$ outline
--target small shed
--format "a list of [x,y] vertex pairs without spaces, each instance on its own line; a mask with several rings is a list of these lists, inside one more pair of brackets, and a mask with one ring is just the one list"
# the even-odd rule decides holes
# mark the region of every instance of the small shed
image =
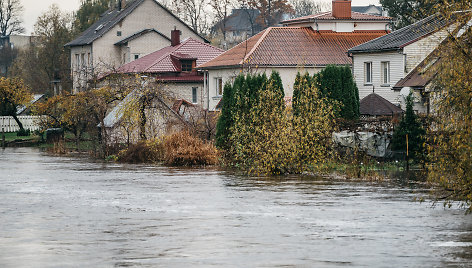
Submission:
[[401,115],[404,111],[399,107],[393,104],[384,98],[379,95],[375,93],[371,93],[360,101],[360,115],[365,118],[370,117],[393,117],[397,115]]

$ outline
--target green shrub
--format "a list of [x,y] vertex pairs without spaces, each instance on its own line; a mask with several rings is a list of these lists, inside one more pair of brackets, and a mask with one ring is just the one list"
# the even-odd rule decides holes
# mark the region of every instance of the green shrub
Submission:
[[29,129],[19,129],[21,130],[17,131],[17,136],[21,137],[24,136],[30,136],[30,134],[31,134]]

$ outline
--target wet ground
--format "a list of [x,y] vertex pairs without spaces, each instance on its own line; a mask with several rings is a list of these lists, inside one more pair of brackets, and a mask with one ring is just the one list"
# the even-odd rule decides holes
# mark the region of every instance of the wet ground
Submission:
[[430,202],[419,203],[412,200],[423,191],[409,184],[356,182],[318,178],[296,177],[260,179],[237,176],[229,172],[209,169],[180,169],[141,165],[127,165],[95,162],[87,158],[51,156],[34,148],[8,148],[0,152],[0,267],[212,267],[472,267],[472,216],[457,208],[443,209],[442,205],[432,207]]

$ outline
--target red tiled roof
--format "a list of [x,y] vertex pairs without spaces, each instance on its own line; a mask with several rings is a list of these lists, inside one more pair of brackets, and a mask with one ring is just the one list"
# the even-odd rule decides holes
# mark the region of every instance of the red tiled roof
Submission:
[[196,61],[197,65],[205,63],[224,52],[223,50],[196,40],[189,37],[180,44],[176,46],[169,46],[124,65],[118,68],[117,73],[155,73],[178,72],[180,71],[180,64],[178,63],[178,59],[197,59]]
[[347,54],[348,49],[363,43],[387,34],[387,31],[358,31],[346,33],[342,33],[329,31],[315,31],[310,27],[271,27],[243,42],[210,61],[197,67],[204,69],[208,68],[241,66],[247,64],[253,66],[324,66],[330,64],[352,64],[351,59]]
[[333,16],[331,11],[327,12],[326,12],[305,16],[293,19],[282,21],[281,24],[285,24],[289,25],[295,23],[317,20],[346,20],[367,21],[389,21],[393,19],[391,17],[387,17],[369,14],[357,12],[351,12],[351,18],[337,18]]

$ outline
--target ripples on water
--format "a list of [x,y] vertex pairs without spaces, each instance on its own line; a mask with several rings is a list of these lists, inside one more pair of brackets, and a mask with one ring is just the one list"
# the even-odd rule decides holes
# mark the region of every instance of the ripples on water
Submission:
[[0,267],[101,267],[140,266],[157,267],[344,267],[472,267],[472,217],[457,209],[444,210],[441,206],[433,208],[430,203],[419,203],[411,201],[416,195],[412,189],[397,185],[377,183],[338,181],[329,179],[296,177],[269,179],[239,177],[228,172],[209,169],[177,169],[153,166],[110,164],[93,162],[85,158],[55,157],[31,148],[9,149],[0,152]]

